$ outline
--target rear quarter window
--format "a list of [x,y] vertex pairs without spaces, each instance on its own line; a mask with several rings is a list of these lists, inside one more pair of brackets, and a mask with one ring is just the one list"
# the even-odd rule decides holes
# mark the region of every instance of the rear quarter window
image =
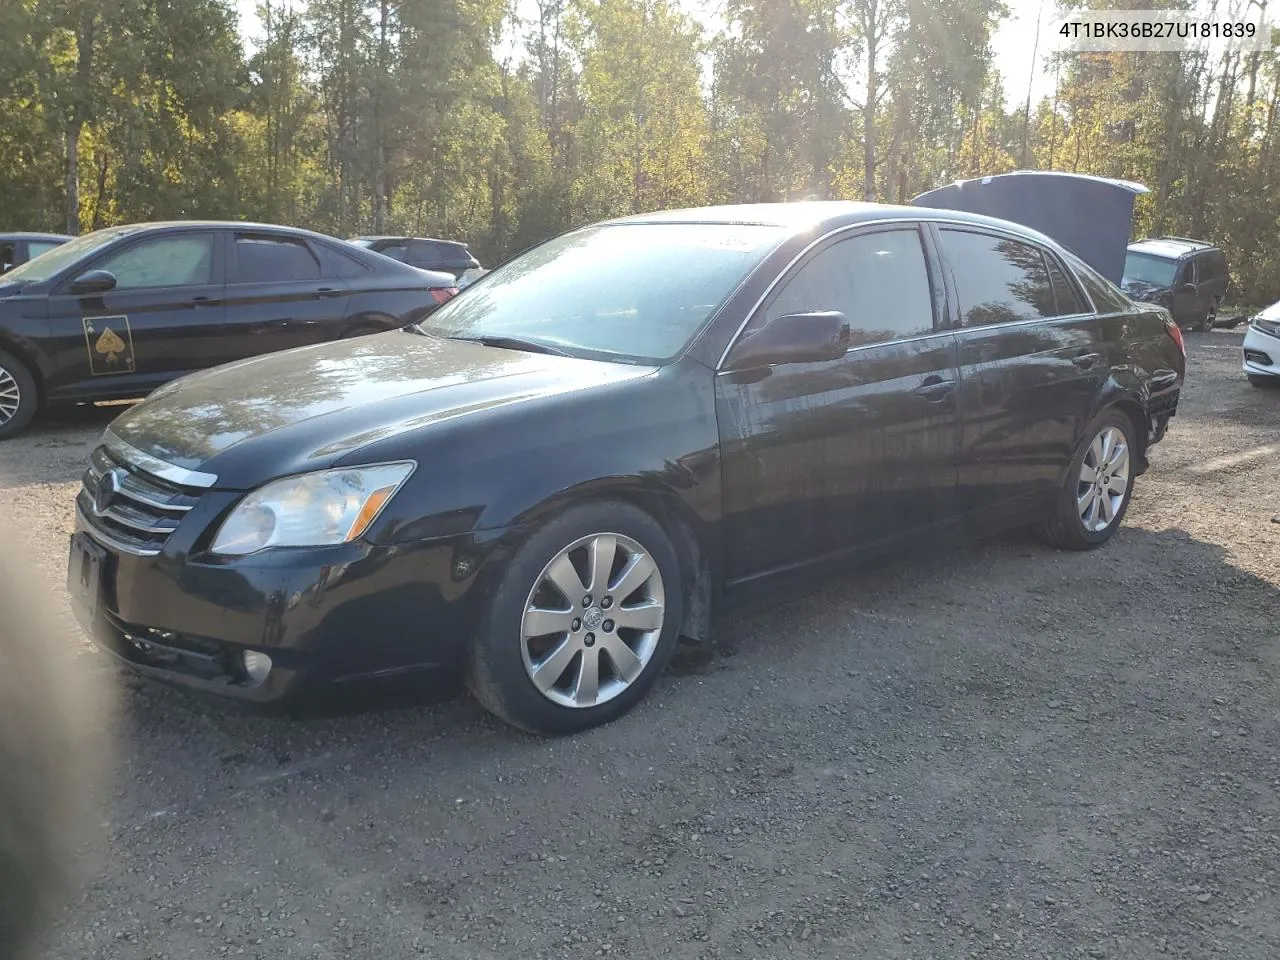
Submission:
[[1103,314],[1125,312],[1133,309],[1134,304],[1121,290],[1086,264],[1079,258],[1069,252],[1065,252],[1065,258],[1068,266],[1092,301],[1097,312]]

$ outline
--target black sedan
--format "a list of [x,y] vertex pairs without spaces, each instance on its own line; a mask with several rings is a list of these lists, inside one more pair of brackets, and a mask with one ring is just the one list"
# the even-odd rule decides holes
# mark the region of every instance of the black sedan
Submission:
[[188,372],[270,352],[400,327],[421,319],[458,291],[452,275],[426,272],[373,255],[340,241],[297,229],[240,223],[181,222],[122,226],[100,230],[61,245],[0,277],[0,440],[23,430],[43,403],[134,398]]
[[4,274],[34,258],[71,240],[70,236],[57,234],[24,232],[17,233],[0,233],[0,274]]
[[143,674],[243,701],[279,705],[317,689],[431,674],[464,682],[491,711],[526,729],[556,734],[615,719],[642,698],[681,638],[706,639],[713,618],[770,584],[803,585],[840,564],[908,544],[1028,524],[1057,547],[1080,550],[1104,544],[1122,523],[1134,483],[1176,409],[1186,363],[1179,332],[1163,309],[1134,304],[1076,257],[1040,234],[994,219],[928,209],[839,203],[716,208],[648,215],[582,228],[532,248],[410,330],[282,353],[195,375],[160,390],[113,422],[82,480],[68,582],[81,620],[103,645]]

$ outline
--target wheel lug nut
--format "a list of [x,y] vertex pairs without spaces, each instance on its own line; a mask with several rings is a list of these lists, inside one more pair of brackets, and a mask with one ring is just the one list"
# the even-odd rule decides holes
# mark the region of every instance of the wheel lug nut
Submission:
[[595,637],[594,633],[587,633],[584,639],[585,645],[588,647],[593,647],[595,643]]
[[614,630],[614,622],[611,620],[605,620],[602,625],[603,632],[610,633]]
[[604,609],[609,609],[612,605],[613,602],[611,597],[605,596],[601,602],[601,607]]
[[592,599],[593,599],[591,595],[588,595],[583,598],[582,605],[584,607],[590,607],[592,604]]
[[581,620],[576,618],[571,621],[571,631],[575,632],[579,630],[581,626]]

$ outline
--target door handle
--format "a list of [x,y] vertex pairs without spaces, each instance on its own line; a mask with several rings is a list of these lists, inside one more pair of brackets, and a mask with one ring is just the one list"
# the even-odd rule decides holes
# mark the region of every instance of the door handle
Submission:
[[1100,354],[1095,352],[1081,352],[1072,358],[1072,363],[1082,369],[1089,369],[1101,359]]
[[930,403],[941,403],[953,395],[956,381],[932,375],[926,379],[922,385],[915,390],[916,395],[920,396]]
[[341,295],[343,291],[329,287],[318,288],[315,294],[319,297],[326,298],[335,297]]
[[192,307],[201,307],[221,305],[222,301],[220,298],[214,298],[203,296],[194,296],[191,301]]

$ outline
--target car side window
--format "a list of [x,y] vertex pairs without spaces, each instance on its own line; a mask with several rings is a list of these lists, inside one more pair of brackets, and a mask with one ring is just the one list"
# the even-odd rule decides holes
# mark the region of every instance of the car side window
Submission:
[[42,254],[59,246],[60,244],[52,242],[42,241],[28,241],[27,247],[28,251],[28,260],[33,259]]
[[408,262],[409,253],[407,245],[403,243],[394,243],[381,248],[377,252],[383,255],[402,262]]
[[943,249],[952,267],[963,327],[971,327],[1052,317],[1057,311],[1053,289],[1042,252],[1035,246],[995,235],[945,228],[940,231]]
[[1193,259],[1188,259],[1180,266],[1177,282],[1178,284],[1198,282],[1198,273],[1196,269],[1196,261]]
[[0,273],[6,272],[15,266],[16,252],[16,245],[11,242],[0,243]]
[[409,254],[408,258],[410,263],[417,265],[427,265],[439,262],[441,256],[436,244],[423,241],[412,241],[408,248]]
[[880,343],[930,333],[934,328],[933,301],[927,265],[918,229],[912,227],[863,234],[836,242],[816,253],[790,277],[762,315],[759,325],[791,313],[837,310],[847,315],[850,325],[852,346]]
[[320,261],[323,276],[327,278],[350,278],[364,275],[369,269],[353,257],[322,243],[315,243],[314,248]]
[[115,291],[201,285],[212,282],[213,256],[215,233],[188,235],[164,235],[141,240],[121,250],[111,253],[93,265],[93,269],[105,270],[116,278]]
[[1054,256],[1046,254],[1045,259],[1047,264],[1056,302],[1058,316],[1068,316],[1090,312],[1075,286],[1068,277],[1065,271]]
[[1132,308],[1133,304],[1119,288],[1099,274],[1076,255],[1067,250],[1065,257],[1068,266],[1083,286],[1098,313],[1109,313],[1122,312]]
[[318,280],[321,275],[320,264],[305,242],[286,237],[272,237],[237,234],[235,238],[235,267],[231,275],[231,283],[256,283]]

